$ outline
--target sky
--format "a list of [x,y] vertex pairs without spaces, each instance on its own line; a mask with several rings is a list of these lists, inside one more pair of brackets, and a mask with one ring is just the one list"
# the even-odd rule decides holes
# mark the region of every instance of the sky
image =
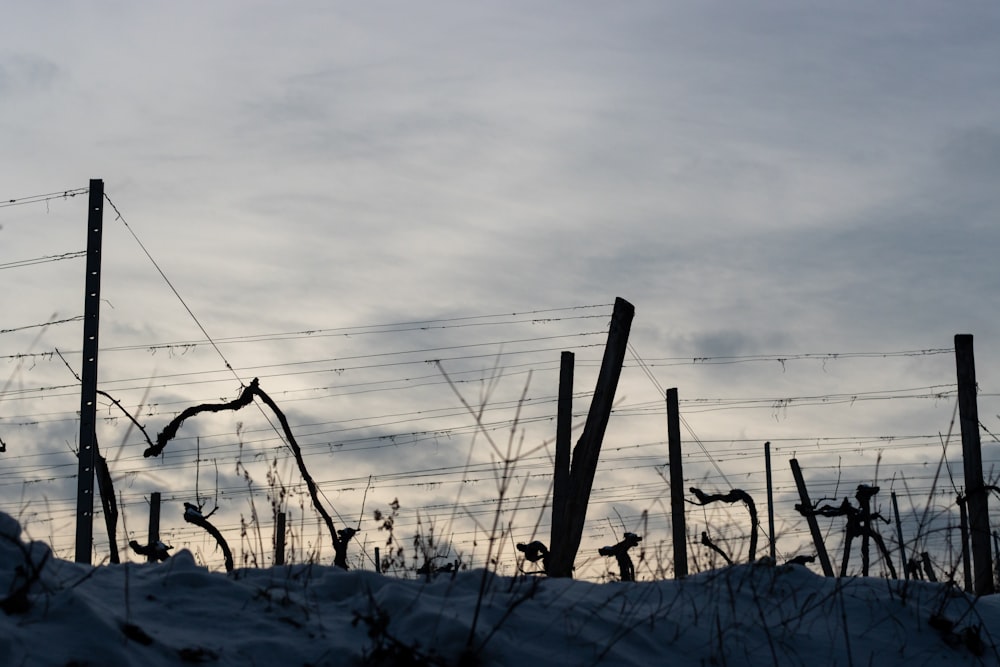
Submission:
[[[421,506],[447,532],[456,513],[428,510],[498,497],[494,476],[509,440],[550,456],[559,350],[577,352],[577,417],[586,413],[614,297],[636,305],[630,352],[597,486],[608,491],[589,533],[597,543],[646,527],[650,542],[666,540],[664,387],[679,388],[692,485],[763,489],[763,442],[772,440],[781,463],[777,501],[797,501],[784,460],[797,455],[822,493],[839,500],[862,481],[898,490],[919,513],[963,488],[961,478],[938,488],[933,473],[942,455],[962,470],[956,447],[953,335],[974,334],[986,468],[991,470],[1000,418],[992,379],[1000,336],[995,308],[1000,162],[1000,9],[988,2],[837,3],[764,1],[740,5],[713,2],[373,3],[46,3],[14,7],[0,29],[0,200],[16,203],[0,209],[0,265],[85,249],[85,196],[23,204],[21,198],[79,188],[100,177],[117,211],[106,205],[102,285],[101,386],[143,417],[152,435],[187,404],[232,400],[254,375],[285,406],[311,446],[345,455],[313,462],[346,525],[399,497],[411,529]],[[47,518],[73,494],[74,394],[72,376],[53,349],[79,367],[79,322],[34,326],[81,315],[82,259],[1,268],[4,332],[0,430],[11,464],[2,497],[10,514],[31,501],[41,535],[72,536],[72,518]],[[190,425],[175,468],[142,460],[143,438],[105,403],[100,433],[115,474],[131,495],[131,533],[141,530],[150,491],[170,487],[219,504],[218,487],[266,486],[266,460],[280,450],[280,477],[301,490],[290,458],[260,412]],[[417,487],[415,471],[462,465],[466,459],[484,464],[481,485],[455,474],[439,487]],[[474,435],[474,408],[488,402],[516,437]],[[538,500],[513,530],[524,538],[546,528]],[[244,494],[219,510],[234,529],[251,511]],[[392,450],[348,443],[343,430],[394,440]],[[521,494],[543,498],[548,480],[539,461],[532,480]],[[784,518],[793,556],[802,522],[792,512]],[[699,509],[690,531],[695,539],[710,521]],[[398,474],[408,488],[368,476]]]
[[4,513],[0,517],[0,582],[5,590],[26,588],[15,567],[38,574],[16,606],[3,597],[5,613],[0,616],[0,653],[8,663],[34,667],[74,664],[169,666],[202,663],[224,666],[254,664],[353,665],[508,665],[512,664],[633,665],[667,664],[792,665],[995,665],[1000,658],[995,641],[1000,628],[1000,600],[997,596],[971,597],[941,583],[885,581],[869,578],[825,579],[797,565],[738,565],[678,580],[609,584],[525,576],[503,577],[481,570],[411,582],[364,571],[347,572],[331,566],[303,565],[242,569],[229,576],[201,567],[186,549],[162,563],[92,567],[53,558],[44,543],[23,541],[16,521]]

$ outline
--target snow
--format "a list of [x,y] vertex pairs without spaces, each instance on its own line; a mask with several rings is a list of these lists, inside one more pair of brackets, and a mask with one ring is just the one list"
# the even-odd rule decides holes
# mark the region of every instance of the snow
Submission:
[[[309,564],[238,570],[228,575],[199,566],[190,552],[183,549],[162,563],[89,566],[55,559],[45,543],[24,541],[17,520],[0,513],[0,588],[6,613],[0,614],[0,665],[22,666],[59,665],[308,665],[395,664],[458,665],[464,653],[469,665],[880,665],[999,665],[996,638],[1000,637],[1000,596],[974,598],[949,585],[870,578],[824,578],[799,565],[774,565],[766,560],[698,574],[679,581],[598,583],[531,576],[505,577],[478,570],[442,575],[428,582]],[[28,590],[27,608],[17,608],[12,595],[35,570],[39,574]]]

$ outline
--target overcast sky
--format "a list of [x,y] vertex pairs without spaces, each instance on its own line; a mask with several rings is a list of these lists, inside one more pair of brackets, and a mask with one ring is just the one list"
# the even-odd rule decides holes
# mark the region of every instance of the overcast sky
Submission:
[[[314,341],[286,341],[262,348],[222,347],[234,368],[499,340],[486,354],[510,350],[515,339],[604,330],[616,295],[634,303],[633,350],[652,364],[656,383],[636,372],[624,378],[628,404],[662,403],[661,387],[678,386],[682,398],[829,396],[954,384],[951,355],[673,366],[652,359],[947,350],[957,332],[975,334],[983,426],[999,432],[993,373],[1000,358],[997,251],[1000,246],[1000,10],[994,2],[445,2],[135,3],[24,2],[7,10],[0,33],[0,201],[80,187],[99,177],[130,227],[211,337],[219,338],[604,305],[570,313],[602,316],[548,329],[529,324],[497,334],[451,327],[417,341],[399,333],[338,342],[313,352]],[[894,400],[808,415],[769,408],[689,414],[700,437],[757,442],[792,437],[946,433],[954,395],[941,399]],[[107,210],[102,346],[140,346],[205,338],[120,220]],[[81,314],[83,263],[78,260],[0,271],[4,330]],[[0,264],[84,249],[85,201],[81,198],[0,208]],[[79,329],[61,325],[0,336],[10,372],[0,376],[5,391],[73,382],[60,361],[38,359],[35,368],[14,355],[79,348]],[[146,353],[101,362],[102,380],[141,379],[118,386],[134,407],[170,373],[224,371],[224,361],[203,346],[177,371],[178,355]],[[30,422],[51,411],[18,395],[0,393],[0,436],[12,450]],[[159,401],[232,399],[240,386],[230,373],[209,389],[172,386]],[[646,423],[617,431],[622,442],[663,440],[662,404]],[[276,393],[330,386],[325,380],[289,379],[286,366],[261,387]],[[65,458],[73,447],[72,423],[39,427]],[[298,422],[340,411],[353,398],[319,405],[303,401]],[[420,403],[409,394],[369,406],[361,416],[392,415],[391,403]],[[532,380],[540,396],[554,396],[552,364]],[[600,359],[601,335],[581,338],[580,358]],[[445,384],[432,390],[437,407],[459,404]],[[184,405],[174,404],[148,419],[153,432]],[[928,452],[898,454],[936,463],[940,442]],[[423,453],[398,455],[412,471],[425,461]],[[517,375],[502,390],[517,398],[525,379]],[[576,390],[590,392],[593,363]],[[383,460],[358,459],[357,472]],[[576,349],[572,339],[543,347]]]

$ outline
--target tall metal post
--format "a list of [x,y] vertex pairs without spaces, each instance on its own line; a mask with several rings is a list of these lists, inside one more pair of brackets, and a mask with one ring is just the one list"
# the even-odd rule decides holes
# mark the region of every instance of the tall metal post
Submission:
[[675,578],[680,579],[688,575],[686,531],[684,497],[685,493],[682,465],[679,406],[678,392],[676,388],[669,388],[666,393],[668,430],[668,447],[673,549]]
[[969,334],[959,334],[954,337],[955,345],[959,407],[963,452],[965,488],[974,575],[974,593],[980,596],[994,593],[988,505],[988,493],[984,485],[978,413],[976,376],[973,349],[973,336]]
[[96,415],[100,290],[104,187],[103,180],[91,179],[89,190],[83,343],[82,376],[78,465],[78,485],[76,527],[76,562],[90,564],[93,539],[94,484],[96,457]]

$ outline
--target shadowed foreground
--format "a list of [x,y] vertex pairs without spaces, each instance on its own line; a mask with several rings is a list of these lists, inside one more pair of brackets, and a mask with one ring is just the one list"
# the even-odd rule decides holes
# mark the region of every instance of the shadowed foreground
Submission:
[[599,584],[568,580],[488,576],[478,619],[471,630],[483,580],[483,570],[440,577],[431,583],[396,579],[365,571],[346,572],[335,567],[302,565],[236,571],[231,575],[208,572],[185,550],[162,563],[91,567],[54,559],[44,543],[23,543],[16,520],[0,514],[0,589],[5,613],[0,614],[0,665],[230,665],[457,664],[464,652],[469,664],[493,665],[542,664],[595,665],[881,665],[999,665],[995,639],[1000,636],[1000,595],[976,600],[946,585],[863,578],[826,579],[798,565],[775,567],[763,562],[699,574],[682,581]]

